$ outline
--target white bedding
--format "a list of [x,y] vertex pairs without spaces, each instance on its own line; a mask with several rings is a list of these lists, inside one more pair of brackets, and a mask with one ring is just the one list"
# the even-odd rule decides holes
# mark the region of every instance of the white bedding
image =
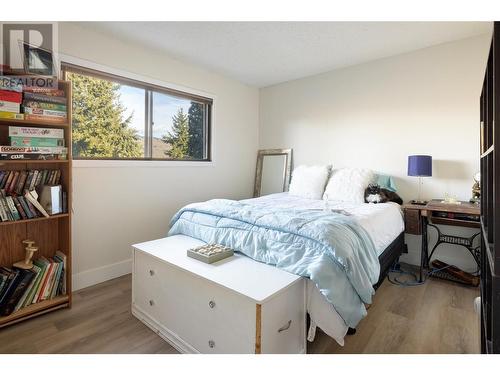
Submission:
[[[315,210],[328,208],[334,210],[340,210],[354,217],[357,222],[369,233],[379,256],[387,247],[404,229],[404,222],[400,206],[394,203],[383,203],[375,204],[339,202],[308,199],[292,196],[287,193],[278,193],[241,201],[256,204],[267,204],[271,202],[278,209],[282,208],[309,209]],[[327,302],[312,281],[308,281],[307,292],[307,306],[311,319],[311,329],[308,336],[311,341],[314,337],[314,329],[316,325],[340,344],[344,346],[344,337],[349,329],[331,304]]]

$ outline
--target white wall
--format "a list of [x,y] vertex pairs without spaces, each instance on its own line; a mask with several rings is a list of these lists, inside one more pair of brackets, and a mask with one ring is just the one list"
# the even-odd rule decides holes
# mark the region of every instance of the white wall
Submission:
[[59,52],[132,73],[214,94],[216,98],[214,127],[215,133],[215,162],[213,166],[179,166],[151,167],[73,168],[73,270],[74,290],[82,287],[130,272],[131,244],[166,236],[169,220],[177,210],[187,203],[219,197],[240,199],[252,196],[258,141],[258,90],[202,69],[175,60],[154,50],[116,40],[70,23],[59,23]]
[[[479,98],[489,45],[490,35],[484,35],[464,40],[440,45],[393,57],[264,88],[260,92],[260,121],[259,142],[261,148],[293,148],[294,165],[324,163],[333,163],[334,167],[355,166],[366,167],[394,176],[403,200],[417,198],[417,179],[406,176],[407,156],[413,154],[429,154],[433,156],[433,177],[424,180],[423,198],[442,198],[446,192],[464,200],[470,199],[473,174],[479,169]],[[461,248],[444,246],[439,258],[471,270],[471,258]],[[403,259],[412,263],[419,263],[419,237],[406,235],[411,252]],[[452,228],[445,228],[453,233],[458,233]]]

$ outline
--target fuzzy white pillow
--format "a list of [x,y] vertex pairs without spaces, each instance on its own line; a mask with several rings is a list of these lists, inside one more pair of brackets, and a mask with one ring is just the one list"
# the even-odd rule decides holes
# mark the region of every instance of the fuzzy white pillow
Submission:
[[341,201],[355,203],[364,203],[364,192],[368,185],[373,181],[375,176],[372,170],[359,168],[344,168],[340,169],[332,170],[332,174],[325,189],[323,197],[324,200]]
[[311,199],[322,199],[322,197],[329,174],[331,166],[305,166],[303,165],[293,169],[291,182],[289,188],[289,194],[295,196]]

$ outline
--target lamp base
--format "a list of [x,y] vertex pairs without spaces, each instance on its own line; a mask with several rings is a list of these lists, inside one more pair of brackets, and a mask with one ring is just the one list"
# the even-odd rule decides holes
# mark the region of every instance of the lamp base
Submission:
[[416,205],[420,205],[424,206],[428,204],[428,201],[418,200],[412,200],[411,199],[410,204]]

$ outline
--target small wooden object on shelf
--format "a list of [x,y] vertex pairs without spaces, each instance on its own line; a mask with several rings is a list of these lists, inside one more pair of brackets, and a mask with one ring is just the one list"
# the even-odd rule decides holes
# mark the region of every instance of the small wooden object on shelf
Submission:
[[27,240],[22,241],[26,246],[25,250],[26,252],[25,260],[14,263],[14,267],[20,268],[23,269],[32,269],[33,267],[32,257],[35,252],[38,251],[38,247],[34,246],[35,242],[35,241],[27,239]]

